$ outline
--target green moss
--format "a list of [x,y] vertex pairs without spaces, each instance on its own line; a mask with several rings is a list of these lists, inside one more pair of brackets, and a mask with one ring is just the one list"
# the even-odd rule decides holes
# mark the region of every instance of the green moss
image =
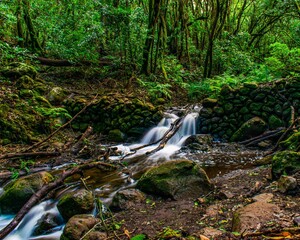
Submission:
[[53,180],[53,176],[48,173],[44,172],[42,173],[34,174],[29,176],[18,179],[13,181],[4,188],[4,192],[0,198],[0,214],[8,214],[17,213],[21,208],[37,190],[38,190],[46,183],[48,183]]
[[242,141],[259,135],[263,133],[267,128],[267,124],[261,119],[257,117],[254,117],[243,124],[233,135],[230,140],[233,141]]
[[300,144],[300,132],[295,132],[297,133],[292,134],[287,140],[283,141],[280,143],[280,147],[286,150],[290,150],[295,151],[299,148]]
[[279,128],[279,127],[283,127],[284,126],[284,122],[280,119],[274,115],[271,115],[268,120],[269,127],[271,130]]
[[300,171],[300,154],[299,152],[287,151],[284,151],[277,153],[273,156],[272,163],[272,176],[274,179],[278,179],[282,175],[291,175],[299,171]]

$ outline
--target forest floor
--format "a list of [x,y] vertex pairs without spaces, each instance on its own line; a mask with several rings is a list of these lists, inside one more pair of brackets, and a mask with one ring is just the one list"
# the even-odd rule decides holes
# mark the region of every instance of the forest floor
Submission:
[[[121,228],[108,238],[112,239],[129,239],[128,234],[132,237],[139,234],[143,234],[147,236],[151,239],[185,239],[189,236],[193,236],[197,239],[206,239],[204,236],[210,239],[300,239],[299,231],[300,205],[300,199],[299,192],[287,194],[279,192],[277,188],[276,182],[272,181],[270,164],[246,169],[234,170],[223,175],[212,178],[211,181],[215,186],[215,190],[206,196],[201,196],[197,199],[190,199],[187,195],[186,199],[178,200],[162,199],[148,196],[146,201],[141,203],[136,203],[130,208],[123,211],[113,213],[115,222],[121,223]],[[104,92],[113,90],[116,91],[134,92],[139,95],[143,96],[143,90],[139,90],[134,81],[130,83],[128,89],[124,88],[127,83],[122,83],[109,79],[100,82],[97,80],[86,82],[84,78],[80,78],[74,83],[73,75],[61,82],[55,81],[55,77],[52,75],[50,80],[55,84],[63,87],[70,92],[77,92],[89,94],[96,94],[100,89]],[[249,214],[253,216],[252,222],[255,226],[249,226],[249,232],[247,229],[239,233],[235,231],[236,226],[242,223],[234,223],[234,214],[238,209],[242,209],[247,205],[253,204],[257,200],[253,199],[258,195],[263,198],[269,203],[278,206],[277,210],[273,212],[271,218],[265,219],[254,212]],[[34,164],[34,168],[60,164],[63,158],[59,157],[58,159],[53,158],[50,162],[38,161]],[[24,146],[14,145],[9,146],[0,148],[0,154],[19,152],[20,148],[24,148]],[[14,168],[16,165],[12,160],[0,160],[0,165],[7,169],[10,167]],[[184,104],[188,101],[179,94],[169,104]],[[59,138],[46,147],[48,151],[50,149],[54,150],[60,143]],[[60,134],[74,137],[70,131],[60,132]],[[42,77],[47,81],[47,76],[45,73]]]

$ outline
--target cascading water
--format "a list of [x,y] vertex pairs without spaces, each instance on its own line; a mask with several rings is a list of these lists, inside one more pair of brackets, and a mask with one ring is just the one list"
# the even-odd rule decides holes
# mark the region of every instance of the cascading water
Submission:
[[[31,237],[32,234],[38,222],[44,215],[48,213],[53,215],[59,217],[59,213],[54,202],[49,200],[41,203],[32,208],[27,214],[15,230],[3,240],[26,240],[49,239],[59,239],[60,235],[61,235],[63,226],[59,226],[55,229],[53,233],[41,236],[35,237]],[[4,228],[14,217],[13,215],[2,215],[0,218],[0,229]]]
[[[142,155],[144,156],[143,161],[134,162],[129,167],[133,174],[137,173],[145,169],[145,166],[149,166],[157,160],[163,159],[168,160],[175,152],[179,150],[186,139],[191,135],[196,134],[196,120],[198,116],[198,112],[192,112],[194,113],[187,114],[184,119],[180,128],[172,138],[171,138],[163,149],[149,156],[145,156],[145,153],[154,149],[158,146],[158,144],[143,148],[131,157]],[[36,240],[40,239],[55,240],[60,238],[63,226],[59,226],[50,234],[33,237],[32,234],[37,224],[38,220],[42,218],[44,214],[49,213],[59,216],[59,214],[55,204],[50,201],[46,201],[39,204],[30,210],[22,221],[14,231],[3,240]],[[127,146],[121,145],[117,147],[124,152],[123,155],[131,151],[129,150],[135,147],[153,143],[161,139],[171,126],[179,117],[174,114],[166,114],[166,116],[161,120],[157,126],[148,131],[138,144]],[[95,192],[100,191],[101,193],[106,191],[110,192],[106,198],[100,199],[104,202],[109,202],[116,191],[134,185],[134,183],[129,181],[128,180],[126,175],[121,175],[114,174],[115,179],[110,179],[110,181],[95,189]],[[0,215],[0,229],[4,228],[13,218],[13,215]],[[118,182],[115,187],[114,182]],[[0,195],[2,191],[0,187]]]

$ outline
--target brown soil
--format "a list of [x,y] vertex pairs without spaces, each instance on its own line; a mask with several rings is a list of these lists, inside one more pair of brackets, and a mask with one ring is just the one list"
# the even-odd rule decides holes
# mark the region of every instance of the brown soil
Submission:
[[[188,236],[194,236],[200,238],[201,233],[212,239],[264,239],[263,235],[268,236],[272,236],[272,232],[281,233],[283,229],[294,227],[293,219],[300,214],[300,198],[299,191],[288,195],[280,193],[276,189],[276,184],[270,180],[270,166],[263,166],[247,170],[236,170],[225,175],[217,177],[212,180],[216,187],[215,191],[206,196],[199,196],[199,199],[189,199],[174,201],[167,199],[157,199],[150,197],[145,203],[137,204],[133,208],[115,214],[115,220],[118,222],[123,222],[122,228],[130,232],[134,230],[134,234],[145,234],[151,239],[159,239],[159,235],[165,239],[184,239]],[[272,202],[280,208],[280,216],[272,221],[262,224],[257,230],[259,236],[251,236],[244,238],[232,234],[232,223],[233,213],[238,209],[253,202],[252,197],[262,193],[272,193],[274,196]],[[167,228],[178,231],[182,237],[163,236]],[[300,239],[300,233],[298,228],[298,234],[292,234],[292,238],[287,239]],[[215,230],[221,230],[218,235],[213,237]],[[277,238],[281,240],[287,238]],[[210,227],[214,229],[206,229]]]

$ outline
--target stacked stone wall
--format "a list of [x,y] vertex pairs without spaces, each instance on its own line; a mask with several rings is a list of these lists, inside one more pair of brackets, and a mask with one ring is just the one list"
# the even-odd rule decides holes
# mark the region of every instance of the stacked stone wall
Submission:
[[234,133],[240,128],[242,124],[254,117],[258,117],[267,123],[269,129],[272,130],[280,127],[284,127],[288,126],[291,119],[293,107],[295,111],[295,117],[300,116],[300,79],[291,79],[285,80],[275,81],[271,83],[258,85],[254,83],[244,83],[241,87],[234,89],[226,85],[222,89],[218,99],[205,99],[203,102],[203,108],[200,113],[199,129],[201,133],[210,133],[217,138],[220,138],[224,140],[230,140]]

